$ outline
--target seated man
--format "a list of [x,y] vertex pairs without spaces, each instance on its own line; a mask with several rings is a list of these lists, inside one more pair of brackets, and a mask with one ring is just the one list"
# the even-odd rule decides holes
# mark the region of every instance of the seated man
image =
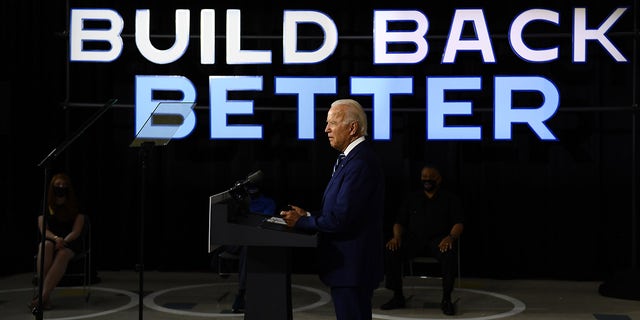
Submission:
[[[224,245],[214,251],[212,265],[217,265],[218,254],[224,251],[239,257],[238,266],[238,273],[239,289],[232,305],[232,311],[235,313],[239,313],[244,312],[245,306],[246,281],[247,277],[246,264],[246,247],[238,245]],[[273,216],[275,213],[276,203],[272,198],[265,195],[257,184],[252,183],[245,186],[245,190],[250,199],[249,210],[253,213],[259,213],[269,216]]]
[[379,308],[387,310],[405,307],[405,299],[402,286],[402,264],[407,261],[426,251],[440,262],[442,274],[442,293],[441,308],[443,313],[447,315],[454,315],[455,313],[451,298],[457,271],[457,241],[463,232],[463,214],[460,200],[456,196],[441,189],[442,177],[435,166],[427,165],[421,169],[421,176],[422,188],[408,195],[396,216],[393,228],[393,237],[386,243],[385,258],[385,287],[393,291],[393,298]]

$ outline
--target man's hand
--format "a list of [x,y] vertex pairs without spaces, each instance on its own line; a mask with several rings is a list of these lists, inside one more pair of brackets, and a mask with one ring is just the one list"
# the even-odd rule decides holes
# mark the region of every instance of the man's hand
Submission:
[[287,224],[289,226],[293,228],[300,217],[307,216],[307,211],[302,209],[301,208],[296,206],[290,205],[290,210],[284,210],[280,212],[280,215]]
[[439,244],[439,248],[440,252],[445,252],[453,248],[453,239],[451,236],[447,236],[443,238]]
[[392,237],[386,244],[386,248],[391,251],[395,251],[399,249],[401,246],[401,238]]

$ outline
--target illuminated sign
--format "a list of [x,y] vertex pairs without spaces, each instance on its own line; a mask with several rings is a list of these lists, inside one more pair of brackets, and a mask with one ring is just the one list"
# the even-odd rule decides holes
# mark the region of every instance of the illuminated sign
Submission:
[[[556,113],[560,103],[560,92],[552,80],[536,75],[495,75],[493,79],[494,127],[493,138],[497,140],[512,139],[512,124],[525,124],[542,140],[557,140],[545,123]],[[189,106],[197,99],[196,87],[187,77],[179,75],[136,75],[135,80],[135,129],[138,133],[152,114],[177,115],[186,120],[174,127],[163,125],[150,131],[159,138],[188,136],[196,124],[196,118]],[[373,10],[372,51],[373,65],[408,65],[421,63],[430,53],[429,43],[426,37],[429,31],[429,18],[418,10]],[[72,9],[70,16],[70,61],[110,63],[118,59],[124,48],[122,33],[126,21],[113,9]],[[426,140],[481,140],[483,127],[446,125],[445,118],[472,115],[472,101],[449,101],[444,97],[447,91],[481,91],[482,77],[461,75],[457,76],[426,76]],[[319,11],[285,10],[283,14],[282,45],[282,64],[320,64],[333,54],[339,42],[338,28],[331,17]],[[253,100],[228,100],[228,93],[235,91],[263,91],[263,75],[246,76],[210,75],[208,79],[211,130],[209,139],[263,139],[262,126],[254,124],[229,124],[228,116],[254,114]],[[391,96],[414,94],[414,76],[350,76],[350,94],[372,96],[373,140],[391,140]],[[485,63],[497,63],[483,9],[455,9],[442,55],[441,64],[454,64],[459,52],[477,52]],[[297,96],[298,103],[298,139],[314,139],[314,99],[316,95],[337,94],[337,77],[303,77],[275,76],[273,94]],[[175,35],[173,45],[166,49],[157,49],[151,42],[150,24],[151,10],[138,9],[135,18],[135,44],[140,55],[152,64],[168,64],[181,60],[190,45],[191,10],[181,9],[175,11]],[[574,8],[572,23],[572,63],[587,63],[587,43],[591,41],[599,44],[616,63],[624,63],[628,60],[608,38],[607,34],[628,8],[617,8],[595,28],[587,27],[587,8]],[[560,14],[554,10],[533,8],[522,12],[512,20],[508,34],[509,43],[515,56],[527,63],[545,63],[559,59],[559,46],[539,48],[530,46],[523,35],[524,29],[531,24],[560,25]],[[241,10],[226,10],[226,65],[272,65],[272,51],[241,49]],[[215,65],[215,32],[216,10],[203,8],[200,12],[200,65]],[[298,44],[298,31],[301,24],[313,25],[323,31],[322,43],[313,50],[300,50]],[[519,92],[534,92],[541,97],[542,104],[515,108],[512,101]],[[152,94],[159,91],[181,92],[181,100],[156,100]],[[390,25],[397,22],[412,23],[416,28],[409,30],[392,29]],[[406,44],[416,49],[407,51],[390,50],[391,44]],[[86,27],[87,22],[107,22],[109,27],[92,28]],[[463,37],[464,26],[472,26],[476,37]],[[104,43],[106,48],[88,49],[90,42]],[[158,104],[171,103],[164,108],[157,110]]]

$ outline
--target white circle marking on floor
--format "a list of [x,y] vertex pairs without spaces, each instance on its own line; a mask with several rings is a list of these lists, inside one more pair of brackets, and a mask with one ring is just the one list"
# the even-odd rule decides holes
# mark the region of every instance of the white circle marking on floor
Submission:
[[[224,283],[214,284],[207,284],[184,286],[171,288],[155,292],[148,295],[144,298],[143,302],[145,306],[157,311],[181,315],[205,317],[217,316],[222,317],[244,317],[244,313],[210,313],[179,310],[163,307],[156,304],[154,300],[158,296],[173,291],[191,289],[210,286],[225,285],[229,285]],[[324,291],[309,287],[292,284],[292,287],[318,294],[320,298],[318,301],[309,305],[293,309],[294,312],[312,309],[320,306],[329,303],[331,299],[329,295]]]
[[[523,312],[526,308],[525,304],[521,301],[512,297],[500,294],[479,290],[472,289],[456,288],[455,290],[487,295],[500,299],[505,300],[513,304],[513,308],[509,311],[493,315],[479,317],[465,318],[461,318],[467,320],[485,320],[502,318],[514,315]],[[404,317],[385,315],[377,314],[373,313],[373,319],[396,320],[431,320],[450,319],[448,318],[424,318]],[[409,288],[434,289],[440,290],[440,288],[423,286],[412,286]]]
[[[83,319],[101,316],[125,310],[137,305],[138,295],[134,293],[129,291],[109,288],[101,287],[91,287],[90,290],[94,290],[110,292],[121,294],[128,296],[130,299],[129,303],[123,306],[109,310],[83,315],[73,316],[69,317],[53,318],[45,318],[48,320],[70,320]],[[22,288],[20,289],[0,290],[0,294],[4,293],[30,291],[34,288]],[[64,287],[70,289],[83,289],[83,287]]]
[[[156,305],[154,299],[160,295],[172,291],[219,285],[226,285],[224,284],[205,284],[201,285],[197,285],[178,287],[168,289],[160,291],[147,295],[144,299],[144,305],[150,308],[158,311],[182,315],[200,316],[205,317],[211,316],[232,317],[244,316],[244,313],[210,313],[192,312],[172,309],[163,307]],[[493,315],[487,316],[468,318],[463,318],[469,320],[485,320],[502,318],[514,315],[523,312],[526,308],[525,304],[519,300],[505,295],[480,290],[459,288],[455,290],[487,295],[510,302],[514,307],[509,311]],[[92,287],[91,290],[111,292],[125,295],[130,298],[129,303],[123,306],[109,310],[85,315],[59,318],[46,318],[49,320],[70,320],[83,319],[106,315],[128,309],[137,305],[138,295],[130,291],[100,287]],[[297,285],[291,286],[302,290],[306,290],[320,295],[320,300],[312,304],[294,309],[293,312],[307,310],[315,308],[330,302],[331,298],[326,292],[315,288]],[[377,314],[373,313],[373,319],[396,320],[430,320],[447,319],[445,318],[423,318],[403,317]],[[30,291],[34,288],[23,288],[19,289],[0,290],[0,294],[5,293]],[[412,288],[432,289],[436,287],[426,287],[414,286]],[[68,287],[71,289],[82,289],[82,287]]]

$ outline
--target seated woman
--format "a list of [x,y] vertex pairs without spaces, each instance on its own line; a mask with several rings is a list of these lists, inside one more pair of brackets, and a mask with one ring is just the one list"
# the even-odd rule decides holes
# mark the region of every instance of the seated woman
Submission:
[[[37,259],[37,273],[43,276],[42,299],[42,309],[51,309],[50,296],[65,273],[69,262],[81,249],[81,237],[83,233],[85,216],[81,214],[76,196],[69,176],[63,173],[58,173],[52,177],[47,193],[47,206],[48,210],[47,227],[45,232],[44,257],[43,269],[41,270],[43,250],[39,244]],[[39,306],[37,294],[28,306],[33,313]],[[42,232],[43,218],[41,214],[38,218],[38,228]]]

